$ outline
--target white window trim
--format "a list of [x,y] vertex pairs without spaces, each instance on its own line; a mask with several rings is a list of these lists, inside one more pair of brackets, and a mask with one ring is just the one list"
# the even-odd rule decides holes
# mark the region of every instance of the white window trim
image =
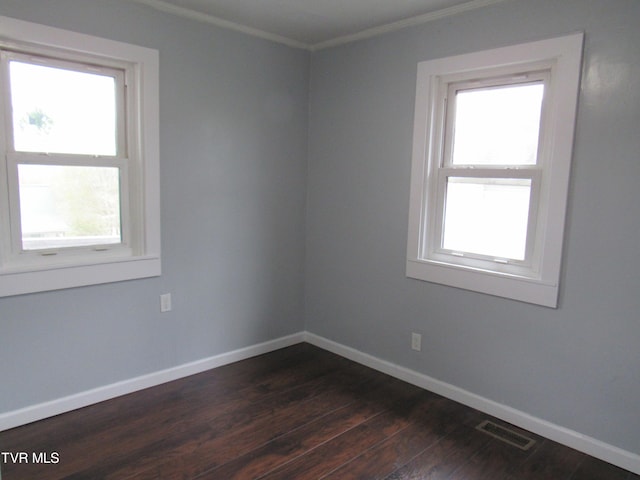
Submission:
[[[89,57],[106,66],[128,64],[136,80],[127,85],[127,94],[131,96],[139,114],[135,125],[129,125],[129,135],[135,135],[135,156],[140,163],[137,169],[141,178],[131,180],[136,183],[138,192],[129,192],[132,209],[137,212],[137,221],[130,222],[130,228],[136,230],[131,237],[137,240],[130,248],[101,255],[99,251],[88,257],[70,255],[68,259],[49,263],[26,264],[12,263],[6,252],[10,251],[10,246],[4,245],[2,249],[4,253],[0,261],[0,297],[157,276],[161,275],[160,240],[159,144],[159,56],[156,50],[0,16],[0,46],[9,49],[27,50],[36,55],[46,55],[55,52],[64,52],[64,56],[70,60],[86,61]],[[7,188],[3,187],[0,197],[0,209],[4,212],[9,212]],[[2,159],[0,171],[0,181],[7,185],[6,159]],[[2,233],[1,238],[7,243],[9,235]],[[3,147],[3,157],[7,150]]]
[[[557,307],[565,217],[581,65],[583,33],[573,35],[418,63],[410,196],[406,273],[408,277],[551,307]],[[479,264],[459,262],[451,255],[433,254],[433,249],[424,245],[429,242],[438,195],[434,190],[434,176],[442,164],[443,107],[436,103],[441,98],[440,89],[456,81],[477,77],[486,78],[503,72],[533,71],[538,65],[551,70],[549,100],[546,105],[547,137],[540,140],[547,153],[543,161],[536,231],[539,237],[534,265],[524,270],[502,268],[498,261],[493,269]]]

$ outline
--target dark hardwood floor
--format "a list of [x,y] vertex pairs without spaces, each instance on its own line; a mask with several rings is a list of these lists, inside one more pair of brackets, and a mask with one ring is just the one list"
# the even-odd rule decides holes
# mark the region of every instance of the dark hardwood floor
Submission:
[[[640,480],[640,477],[553,442],[496,421],[537,440],[533,447],[526,452],[474,429],[486,415],[306,344],[301,344],[0,433],[0,452],[27,452],[29,463],[2,463],[2,480],[109,479],[265,479],[325,479],[539,480]],[[42,452],[54,463],[33,463],[33,455]]]

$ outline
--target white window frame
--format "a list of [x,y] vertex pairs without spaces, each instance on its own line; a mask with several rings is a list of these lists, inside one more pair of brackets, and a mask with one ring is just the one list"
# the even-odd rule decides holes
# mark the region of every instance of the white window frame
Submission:
[[[551,307],[557,307],[564,227],[581,65],[583,33],[573,35],[418,63],[411,179],[406,272],[408,277]],[[528,83],[541,80],[545,84],[537,164],[528,166],[453,165],[450,160],[451,103],[448,99],[456,88],[463,89],[472,85],[483,86]],[[531,191],[525,260],[515,260],[453,251],[442,248],[445,188],[448,177],[523,179],[531,181]]]
[[[161,275],[160,241],[158,81],[158,52],[151,49],[0,16],[0,48],[2,52],[0,90],[0,193],[0,297],[156,276]],[[103,156],[29,153],[15,151],[11,134],[11,112],[8,104],[8,60],[23,58],[30,62],[54,66],[65,65],[75,69],[87,65],[92,70],[115,75],[124,95],[118,99],[119,123],[117,137],[117,152],[115,156]],[[17,169],[19,164],[98,166],[115,167],[119,169],[122,236],[122,243],[36,250],[22,250]]]

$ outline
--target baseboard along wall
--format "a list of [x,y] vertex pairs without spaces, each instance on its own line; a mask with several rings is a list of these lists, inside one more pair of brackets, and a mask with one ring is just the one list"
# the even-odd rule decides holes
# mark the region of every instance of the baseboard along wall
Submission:
[[305,334],[302,332],[235,350],[185,364],[96,388],[68,396],[0,414],[0,431],[6,430],[114,398],[209,370],[218,367],[290,346],[305,341]]
[[290,346],[302,342],[306,342],[356,362],[478,410],[517,426],[637,474],[640,474],[640,455],[622,449],[580,433],[552,423],[412,370],[381,359],[309,332],[300,332],[291,335],[217,355],[171,368],[130,379],[39,404],[0,414],[0,431],[2,431],[134,392],[235,362]]

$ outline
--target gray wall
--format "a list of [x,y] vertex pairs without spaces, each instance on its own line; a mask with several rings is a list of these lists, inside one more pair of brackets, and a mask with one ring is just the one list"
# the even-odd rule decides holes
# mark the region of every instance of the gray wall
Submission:
[[[306,189],[307,116],[309,53],[166,14],[123,0],[0,0],[0,14],[154,48],[160,51],[160,122],[163,276],[157,278],[0,299],[0,412],[5,412],[301,331],[303,327],[304,214]],[[159,314],[159,294],[172,292],[173,312]]]
[[[172,17],[123,0],[0,0],[0,14],[144,45],[160,50],[163,277],[159,278],[0,299],[0,412],[6,412],[305,329],[633,452],[640,452],[640,424],[637,408],[640,397],[640,258],[638,254],[640,197],[640,134],[640,3],[634,0],[515,0],[369,40],[310,54],[213,27]],[[416,63],[422,60],[566,34],[579,30],[586,32],[584,75],[580,99],[559,309],[554,310],[409,279],[404,274]],[[174,312],[158,314],[158,294],[172,292]],[[410,331],[423,333],[423,353],[409,350]]]
[[[640,3],[636,0],[514,0],[387,35],[320,52],[313,56],[311,73],[306,282],[306,324],[307,330],[568,428],[634,452],[640,452],[640,313],[640,187]],[[559,309],[555,310],[405,278],[405,261],[416,65],[419,61],[568,34],[577,31],[586,32],[584,69],[577,126]],[[423,353],[409,350],[411,331],[423,333]]]

